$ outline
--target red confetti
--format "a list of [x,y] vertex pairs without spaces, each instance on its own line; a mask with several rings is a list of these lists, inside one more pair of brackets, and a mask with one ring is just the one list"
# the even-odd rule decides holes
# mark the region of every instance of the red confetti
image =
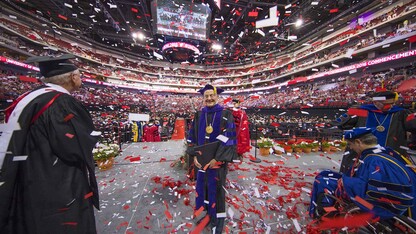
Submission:
[[333,207],[324,207],[325,212],[330,213],[328,212],[337,211],[337,209],[336,208],[332,206]]
[[248,14],[249,17],[257,17],[258,16],[258,12],[254,11],[250,11]]
[[131,8],[131,11],[137,13],[138,13],[138,9],[134,8]]
[[359,203],[364,206],[370,210],[371,210],[375,207],[372,204],[362,198],[358,196],[355,196],[355,201]]
[[416,113],[410,115],[408,115],[406,119],[406,122],[408,122],[415,119],[416,117]]
[[226,98],[223,102],[225,104],[226,104],[231,101],[232,101],[232,97],[228,97],[230,98]]
[[367,117],[368,115],[368,111],[363,109],[353,108],[349,108],[351,109],[348,109],[347,113],[349,113],[347,114],[351,116],[355,115],[361,117]]
[[171,220],[173,218],[171,214],[168,210],[165,210],[165,215],[168,220]]
[[392,204],[396,204],[400,205],[401,203],[399,201],[395,201],[384,197],[380,198],[379,197],[378,201],[390,204],[390,203]]
[[141,158],[139,155],[138,157],[134,157],[129,159],[131,163],[132,162],[139,161],[141,160]]
[[364,213],[362,214],[358,214],[347,218],[343,217],[334,218],[334,219],[323,218],[321,224],[320,222],[319,228],[322,230],[326,230],[332,228],[340,228],[347,227],[351,228],[365,226],[369,224],[366,222],[370,222],[372,218],[372,214],[370,213]]
[[68,114],[64,119],[65,123],[66,122],[73,118],[75,116],[72,114]]
[[166,160],[166,158],[162,157],[160,160],[160,162],[165,162]]
[[128,205],[126,205],[122,208],[125,210],[129,209],[131,207]]
[[184,205],[189,206],[190,204],[190,199],[189,198],[185,198],[184,201]]
[[69,133],[66,133],[65,136],[71,139],[75,136],[74,135]]
[[199,209],[194,212],[194,217],[198,217],[204,210],[204,207],[201,206]]
[[67,21],[67,17],[66,17],[62,15],[58,14],[58,17],[66,21]]
[[93,192],[91,192],[89,193],[84,196],[84,199],[88,199],[88,198],[93,196]]
[[333,8],[335,9],[332,9],[328,12],[333,13],[334,13],[338,12],[338,8]]
[[65,222],[61,224],[63,225],[76,226],[79,224],[76,222]]
[[189,233],[192,234],[197,234],[202,233],[202,232],[205,227],[209,222],[210,220],[210,218],[207,214],[203,219],[197,226],[194,230]]

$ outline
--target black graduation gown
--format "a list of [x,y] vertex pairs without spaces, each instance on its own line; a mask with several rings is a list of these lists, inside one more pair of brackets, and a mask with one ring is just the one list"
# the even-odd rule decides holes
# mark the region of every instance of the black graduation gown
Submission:
[[[96,233],[93,203],[98,209],[98,191],[94,171],[94,163],[92,155],[92,150],[96,143],[96,137],[90,135],[94,129],[92,120],[87,110],[74,98],[67,94],[61,94],[40,116],[34,123],[30,125],[33,116],[41,110],[58,92],[53,91],[38,96],[25,107],[18,120],[21,127],[20,131],[14,131],[8,149],[11,153],[6,154],[0,175],[0,181],[4,182],[0,187],[0,233],[37,233],[41,234],[54,233]],[[14,156],[29,156],[23,161],[13,161]]]

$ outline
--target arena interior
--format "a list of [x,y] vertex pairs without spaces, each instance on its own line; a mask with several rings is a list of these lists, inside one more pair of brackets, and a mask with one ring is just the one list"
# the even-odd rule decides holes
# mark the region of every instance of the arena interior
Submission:
[[[99,184],[100,208],[95,214],[98,233],[199,233],[211,233],[208,228],[200,230],[195,213],[195,181],[189,177],[188,156],[185,152],[187,135],[195,113],[203,107],[203,97],[197,92],[208,83],[225,90],[220,96],[219,103],[232,111],[234,100],[239,100],[241,107],[248,115],[251,150],[243,155],[241,162],[229,163],[225,189],[227,210],[226,224],[223,233],[325,233],[323,227],[308,215],[312,186],[315,176],[324,169],[339,170],[345,148],[342,132],[334,121],[351,107],[371,103],[371,95],[381,87],[398,93],[396,105],[413,111],[416,101],[416,0],[171,0],[5,0],[0,2],[0,123],[6,124],[5,111],[20,95],[41,85],[42,81],[37,65],[25,61],[32,56],[57,56],[70,53],[76,57],[73,61],[81,70],[83,87],[72,95],[84,104],[92,116],[96,130],[101,132],[100,144],[113,144],[119,147],[113,165],[96,164],[96,176]],[[261,152],[257,144],[265,139],[271,139],[274,145],[268,153]],[[145,128],[155,126],[157,136],[147,137]],[[355,228],[346,226],[340,232],[353,233]],[[409,144],[414,144],[415,136],[408,133]],[[309,153],[300,145],[311,145]]]

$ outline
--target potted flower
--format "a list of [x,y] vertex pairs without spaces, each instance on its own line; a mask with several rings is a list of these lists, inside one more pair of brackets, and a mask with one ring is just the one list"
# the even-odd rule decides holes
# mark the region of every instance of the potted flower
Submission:
[[331,147],[331,144],[328,142],[322,142],[321,145],[321,150],[324,152],[329,152]]
[[303,148],[301,147],[304,147],[300,144],[293,144],[293,151],[296,153],[302,153],[303,152]]
[[257,141],[257,146],[258,146],[260,151],[260,155],[264,156],[268,156],[270,153],[270,148],[272,148],[274,143],[273,142],[270,138],[262,138],[262,137],[258,140]]
[[342,151],[346,151],[345,150],[347,146],[347,142],[343,140],[341,142],[340,140],[339,146],[340,144],[340,148]]
[[314,143],[310,143],[312,149],[310,150],[313,152],[318,152],[319,150],[319,143],[317,142],[312,142]]
[[312,149],[312,148],[311,144],[306,143],[302,143],[301,146],[302,149],[304,153],[311,153]]
[[119,153],[119,146],[116,144],[99,143],[93,150],[93,155],[94,159],[97,163],[98,166],[100,170],[107,170],[111,168],[113,166],[114,162],[114,157],[116,157]]

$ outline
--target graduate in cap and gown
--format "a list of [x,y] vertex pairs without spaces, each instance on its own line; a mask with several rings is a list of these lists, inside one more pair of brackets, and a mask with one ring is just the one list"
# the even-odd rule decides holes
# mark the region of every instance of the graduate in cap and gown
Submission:
[[[382,88],[372,95],[373,104],[362,105],[357,108],[352,108],[348,109],[347,113],[337,118],[335,124],[342,130],[348,130],[354,127],[366,127],[374,129],[373,134],[378,138],[378,145],[390,147],[397,151],[401,154],[407,156],[406,148],[408,143],[407,134],[406,132],[416,133],[416,120],[414,110],[405,109],[394,105],[398,98],[398,94],[396,92],[388,91]],[[356,155],[355,153],[347,148],[341,164],[340,172],[346,172],[352,164],[352,160]]]
[[[215,229],[215,233],[222,233],[224,226],[224,221],[226,217],[225,196],[225,188],[227,169],[227,163],[237,159],[236,146],[236,135],[235,124],[232,112],[226,109],[222,106],[218,104],[218,96],[223,90],[208,84],[198,91],[203,95],[204,107],[194,115],[194,119],[188,134],[188,146],[187,153],[193,157],[194,163],[197,169],[196,182],[196,205],[195,210],[205,209],[209,217],[212,229]],[[204,169],[195,156],[197,155],[193,147],[202,145],[220,140],[220,143],[213,159],[207,165]]]
[[40,234],[51,233],[96,233],[96,227],[93,207],[99,208],[99,199],[92,151],[98,139],[99,132],[95,132],[93,123],[89,113],[80,102],[73,97],[70,93],[79,89],[82,84],[80,70],[68,60],[76,57],[72,55],[64,55],[60,57],[31,57],[28,62],[38,62],[41,75],[44,77],[44,85],[19,97],[6,111],[6,117],[7,123],[3,132],[0,137],[0,233],[36,233]]
[[[345,131],[344,137],[350,148],[357,153],[354,163],[346,173],[342,174],[328,170],[322,171],[315,179],[312,192],[309,214],[313,217],[317,216],[316,212],[319,194],[329,193],[337,197],[342,200],[355,203],[362,211],[372,213],[374,218],[387,219],[391,218],[397,215],[406,215],[410,217],[414,217],[416,189],[415,189],[416,178],[415,173],[411,168],[414,164],[409,162],[395,151],[390,148],[384,148],[377,143],[378,139],[373,134],[371,128],[362,127],[351,130]],[[326,197],[328,199],[322,199],[321,205],[325,207],[330,207],[334,205],[334,199]],[[373,207],[367,205],[362,202],[361,203],[359,197],[371,204]]]
[[236,99],[232,100],[234,106],[233,107],[232,111],[236,126],[237,140],[237,152],[241,161],[243,158],[243,154],[250,151],[251,147],[250,142],[250,137],[249,126],[248,117],[245,111],[240,108],[240,100]]

